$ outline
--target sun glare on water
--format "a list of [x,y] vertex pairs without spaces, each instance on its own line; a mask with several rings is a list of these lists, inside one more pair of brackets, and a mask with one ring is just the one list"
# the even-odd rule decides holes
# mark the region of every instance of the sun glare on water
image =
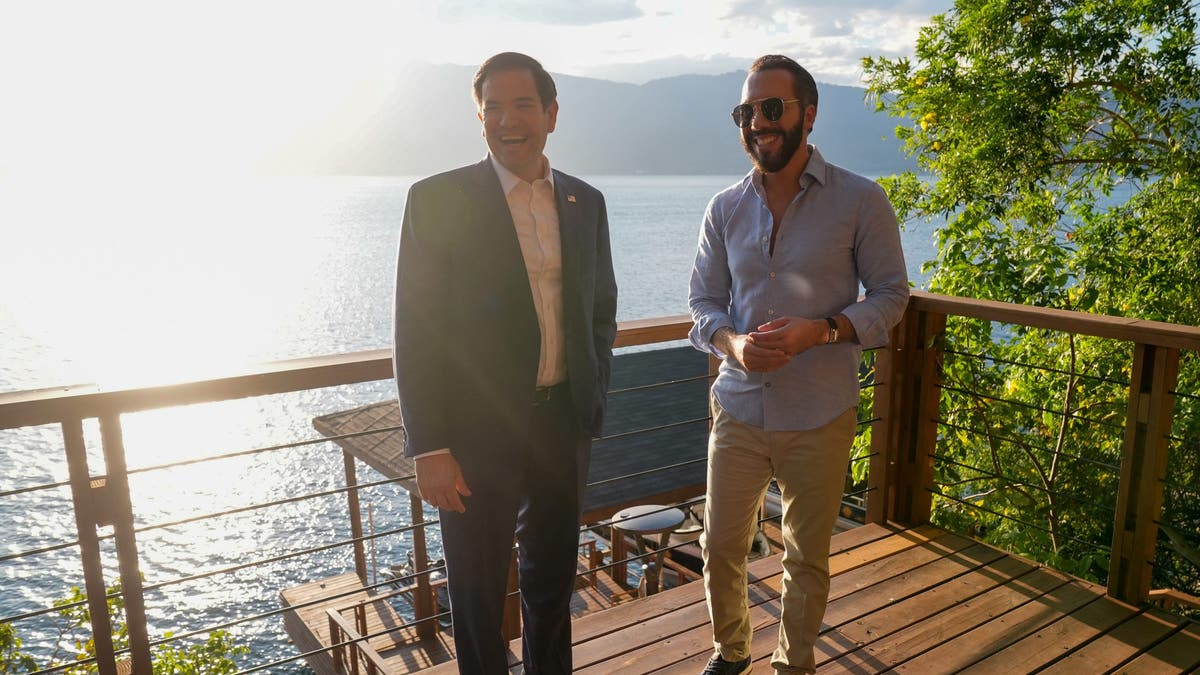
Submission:
[[323,251],[318,242],[284,234],[300,229],[311,231],[321,214],[319,204],[283,205],[271,202],[269,192],[243,184],[196,180],[181,183],[133,181],[79,181],[69,186],[40,180],[1,179],[11,196],[0,204],[0,220],[7,225],[1,237],[8,258],[0,273],[5,290],[3,310],[19,332],[43,347],[48,361],[59,360],[68,381],[42,382],[40,386],[92,382],[106,389],[165,383],[229,374],[256,362],[278,357],[284,350],[286,323],[303,294],[282,292],[305,285],[319,270]]

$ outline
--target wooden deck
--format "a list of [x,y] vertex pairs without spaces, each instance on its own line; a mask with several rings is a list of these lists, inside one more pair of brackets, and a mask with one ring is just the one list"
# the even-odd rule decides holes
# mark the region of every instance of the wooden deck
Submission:
[[[833,540],[831,597],[817,649],[819,673],[952,672],[966,669],[972,673],[1185,673],[1200,670],[1200,624],[1151,608],[1132,607],[1107,598],[1102,588],[930,526],[912,530],[868,525],[837,534]],[[576,673],[654,673],[695,675],[702,670],[712,648],[702,584],[693,583],[653,596],[583,616],[574,622],[574,658]],[[755,632],[752,647],[756,673],[771,673],[769,662],[776,640],[779,611],[780,561],[778,554],[751,563],[751,617]],[[426,675],[446,675],[458,672],[452,661],[420,671]],[[510,646],[516,674],[519,641]],[[389,662],[399,672],[409,672],[402,664]]]

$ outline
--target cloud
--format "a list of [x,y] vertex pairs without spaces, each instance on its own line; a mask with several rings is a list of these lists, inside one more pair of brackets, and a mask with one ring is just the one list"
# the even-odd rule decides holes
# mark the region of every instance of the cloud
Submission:
[[850,22],[843,19],[830,16],[826,16],[809,22],[808,25],[814,37],[839,37],[851,35],[853,32],[853,26]]
[[505,21],[552,25],[583,26],[640,18],[644,15],[635,0],[575,0],[569,3],[553,0],[520,0],[509,2],[499,2],[495,0],[453,0],[439,3],[437,14],[440,19],[449,22],[474,21],[482,19],[499,19]]
[[[824,0],[734,0],[729,6],[727,17],[733,19],[756,20],[769,23],[778,11],[799,11],[809,15],[827,17],[831,14],[829,3]],[[852,0],[839,6],[837,13],[843,18],[862,12],[886,11],[894,14],[915,15],[926,17],[947,11],[953,5],[952,0]]]

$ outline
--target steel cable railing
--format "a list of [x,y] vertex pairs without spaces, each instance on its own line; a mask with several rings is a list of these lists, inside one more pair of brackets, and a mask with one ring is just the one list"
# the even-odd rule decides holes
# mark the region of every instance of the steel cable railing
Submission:
[[[979,505],[936,490],[929,491],[934,495],[959,504],[971,509],[985,512],[1002,519],[1037,530],[1046,534],[1053,534],[1050,529]],[[1089,549],[1106,553],[1111,553],[1111,547],[1099,544],[1060,533],[1059,536],[1081,545]]]
[[1062,450],[1055,451],[1043,446],[1031,444],[1027,438],[1018,438],[998,434],[981,429],[952,423],[940,418],[936,422],[945,428],[958,430],[1024,447],[1029,447],[1047,454],[1058,454],[1059,456],[1111,470],[1119,470],[1119,465],[1102,461],[1098,459],[1081,456]]
[[1084,372],[1075,372],[1043,365],[1027,363],[1014,360],[1001,358],[982,353],[973,353],[961,351],[946,347],[942,352],[949,356],[959,356],[975,360],[985,361],[1008,366],[1069,376],[1124,387],[1129,387],[1129,381],[1103,377]]
[[[679,422],[649,427],[598,438],[597,441],[605,441],[642,434],[648,434],[681,426],[701,422],[707,422],[708,417],[696,419],[690,419]],[[670,386],[676,384],[707,379],[706,377],[679,379],[645,386],[629,388],[625,390],[615,390],[614,394],[626,391],[644,390],[650,388]],[[646,475],[656,470],[649,470],[632,473],[610,480],[593,482],[592,484],[600,484],[620,480],[628,480],[635,477]],[[410,529],[433,523],[430,522],[377,534],[376,536],[385,536],[394,534],[398,531]],[[221,573],[254,565],[256,563],[247,563],[247,564],[214,571],[208,575]],[[697,462],[691,461],[661,468],[656,471],[667,471]],[[367,433],[378,433],[398,430],[395,428],[378,430],[374,429],[353,435],[361,435]],[[429,617],[404,624],[406,627],[422,621],[427,621]],[[338,441],[340,436],[329,436],[322,440]],[[148,586],[146,590],[153,590],[162,586],[164,584],[157,584],[152,586]],[[304,552],[297,552],[286,557],[302,556]],[[353,543],[354,539],[341,542],[342,545]],[[202,631],[193,631],[191,635],[197,634]],[[395,579],[384,583],[395,583]],[[323,549],[328,547],[319,547],[315,550]],[[343,491],[354,488],[342,488]],[[260,564],[265,561],[255,561]],[[190,580],[196,576],[187,578]],[[257,619],[257,616],[249,619]],[[702,457],[699,461],[703,461]]]
[[942,384],[940,388],[944,391],[963,395],[985,401],[1001,403],[1030,411],[1049,414],[1059,417],[1085,422],[1089,424],[1123,430],[1123,425],[1098,419],[1075,413],[1069,413],[1064,415],[1062,411],[1038,406],[1021,401],[990,395],[986,393],[967,389],[946,384]]
[[[956,481],[955,485],[972,483],[988,479],[999,481],[1006,487],[1024,487],[1031,488],[1038,493],[1057,498],[1070,499],[1080,504],[1090,507],[1099,511],[1115,513],[1115,505],[1098,503],[1077,494],[1046,488],[1044,486],[990,471],[973,465],[964,463],[942,455],[934,454],[933,459],[937,462],[949,464],[981,474],[980,478],[966,478]],[[943,481],[942,485],[950,485]]]
[[[437,523],[422,516],[404,527],[385,527],[381,531],[347,538],[339,536],[335,542],[307,547],[273,556],[258,557],[235,565],[223,565],[207,572],[174,578],[143,587],[142,592],[156,594],[183,587],[188,583],[202,579],[239,576],[245,570],[269,567],[285,561],[301,560],[308,556],[317,556],[337,548],[377,541],[410,532],[423,531]],[[343,494],[357,495],[369,490],[376,491],[393,486],[406,478],[399,477],[316,490],[302,496],[289,496],[249,505],[244,505],[166,520],[134,529],[133,533],[142,534],[153,531],[166,531],[201,522],[215,522],[221,518],[264,512],[308,501],[317,505],[323,500]],[[419,578],[426,578],[438,568],[434,568],[370,584],[364,583],[354,590],[308,601],[302,605],[250,613],[217,622],[205,627],[152,640],[154,647],[198,637],[211,630],[223,630],[278,616],[301,607],[318,607],[365,590],[372,591]],[[396,433],[403,431],[400,425],[381,429],[372,429],[272,446],[128,470],[127,475],[141,474],[227,459],[304,446],[311,446],[373,434]],[[1002,397],[948,385],[941,390],[952,396],[977,396],[993,402],[1003,402],[1029,414],[1059,414],[1059,419],[1109,429],[1124,429],[1123,425],[1088,416],[1086,412],[1070,411],[1063,418],[1062,413],[1034,402],[1007,400]],[[597,439],[597,443],[622,441],[646,434],[668,432],[687,428],[709,421],[708,417],[693,416],[686,419],[651,425],[641,429],[623,429],[616,433]],[[622,476],[608,477],[592,482],[588,486],[611,486],[620,482],[702,465],[704,456],[659,467],[625,471]],[[1032,488],[1038,487],[1036,482],[1022,481],[972,465],[962,458],[943,455],[935,452],[928,455],[931,463],[953,466],[964,471],[979,472],[978,480],[1001,480]],[[249,667],[244,673],[259,672],[279,667],[284,664],[301,662],[311,656],[337,649],[344,649],[390,632],[384,631],[349,639],[325,648]],[[938,487],[927,492],[946,500],[945,504],[957,503],[1038,531],[1049,533],[1049,529],[1025,522],[1018,516],[1002,513],[973,503],[970,496],[946,494]],[[995,363],[1011,367],[1040,368],[1047,373],[1075,377],[1103,385],[1129,386],[1114,379],[1053,368],[1043,368],[1013,360],[998,359],[984,354]],[[673,385],[685,385],[709,380],[710,374],[615,389],[610,393],[615,396]],[[1111,460],[1092,458],[1072,447],[1072,451],[1057,453],[1058,457],[1095,466],[1111,472],[1119,471],[1120,467]],[[0,492],[0,498],[16,497],[44,490],[58,489],[71,485],[68,481],[35,486],[24,486]],[[1073,502],[1098,510],[1102,505],[1073,493],[1068,489],[1046,490],[1048,496]],[[651,551],[599,566],[589,565],[585,572],[609,570],[620,563],[637,564],[658,555],[658,550]],[[949,422],[935,414],[933,423],[944,429],[996,437],[992,431]],[[886,384],[887,376],[876,379],[876,372],[869,368],[860,385],[866,400],[871,398],[870,392]],[[24,555],[43,555],[77,546],[78,542],[44,545],[45,551],[27,551],[20,554],[5,554],[0,563]],[[872,428],[876,423],[895,424],[875,411],[860,411],[859,429]],[[863,498],[880,488],[855,485],[851,476],[843,498],[853,500]],[[1191,486],[1184,480],[1169,474],[1160,484],[1168,488],[1187,491]],[[1109,548],[1066,535],[1065,539],[1111,555],[1113,551]],[[879,453],[874,451],[853,458],[849,466],[862,468],[861,462],[879,458]],[[663,508],[691,508],[704,499],[697,497],[676,502]],[[1030,437],[1011,437],[1003,440],[1030,448]],[[410,628],[432,617],[403,622],[402,628]],[[662,549],[673,552],[694,542],[683,542]],[[1040,444],[1030,450],[1036,453],[1052,453],[1051,449]],[[1173,391],[1181,400],[1192,401],[1200,397]],[[948,356],[975,356],[965,352],[947,351],[942,352]],[[778,520],[779,515],[763,517],[759,523]],[[1112,401],[1112,405],[1124,411],[1124,402]],[[103,541],[114,538],[116,534],[105,534],[98,538]],[[1177,443],[1187,443],[1186,438],[1171,437]],[[1156,526],[1167,527],[1170,522],[1155,521]],[[56,672],[69,666],[65,666],[40,672]],[[893,398],[900,389],[888,389]],[[108,596],[119,600],[120,593]],[[445,618],[441,612],[432,618]],[[888,376],[894,377],[897,371],[892,370]],[[581,529],[590,529],[585,524]]]
[[[158,591],[173,585],[233,573],[240,570],[263,566],[369,540],[385,537],[428,526],[433,523],[424,521],[416,524],[292,552],[167,581],[143,586],[142,593]],[[406,477],[386,479],[353,486],[341,487],[219,511],[202,514],[174,521],[158,523],[134,529],[135,533],[174,528],[181,525],[214,520],[223,517],[337,495],[395,483]],[[257,448],[214,456],[135,469],[128,473],[146,473],[235,457],[240,457],[273,451],[326,443],[328,437]],[[0,623],[15,623],[66,611],[81,609],[89,603],[86,599],[76,602],[60,602],[50,607],[14,614],[0,619]],[[68,542],[6,554],[0,561],[14,560],[79,546],[79,541]],[[153,647],[215,630],[218,626],[208,626],[198,630],[175,634],[169,638],[152,641]],[[53,489],[70,483],[58,483],[41,486],[30,486],[8,491],[4,494],[10,497],[29,493],[39,489]],[[258,615],[222,623],[219,627],[228,627],[262,618]],[[124,595],[123,590],[106,594],[106,601],[120,602]],[[96,541],[112,540],[116,534],[98,534]],[[87,659],[72,662],[65,667],[87,664]],[[287,610],[279,610],[265,615],[276,614]],[[373,430],[374,434],[388,430]],[[50,668],[46,673],[61,669]]]

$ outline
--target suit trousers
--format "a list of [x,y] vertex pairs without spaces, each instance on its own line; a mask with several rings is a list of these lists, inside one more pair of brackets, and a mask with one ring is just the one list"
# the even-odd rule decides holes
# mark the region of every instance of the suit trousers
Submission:
[[498,439],[494,462],[459,461],[472,496],[464,497],[465,513],[441,510],[441,524],[459,672],[465,675],[496,675],[509,673],[508,647],[501,633],[514,533],[517,541],[517,561],[523,628],[522,649],[526,674],[566,674],[571,672],[570,600],[574,592],[583,488],[590,454],[590,439],[578,429],[569,394],[532,406],[529,443],[513,447]]
[[780,673],[810,673],[815,671],[814,646],[825,610],[829,591],[829,545],[844,489],[849,453],[856,426],[856,412],[852,408],[821,428],[801,431],[769,431],[737,421],[712,398],[713,427],[710,434],[704,531],[701,538],[705,585],[716,650],[725,660],[735,661],[750,656],[751,628],[748,606],[747,559],[757,527],[759,508],[772,475],[781,491],[784,554],[778,645],[771,664]]

